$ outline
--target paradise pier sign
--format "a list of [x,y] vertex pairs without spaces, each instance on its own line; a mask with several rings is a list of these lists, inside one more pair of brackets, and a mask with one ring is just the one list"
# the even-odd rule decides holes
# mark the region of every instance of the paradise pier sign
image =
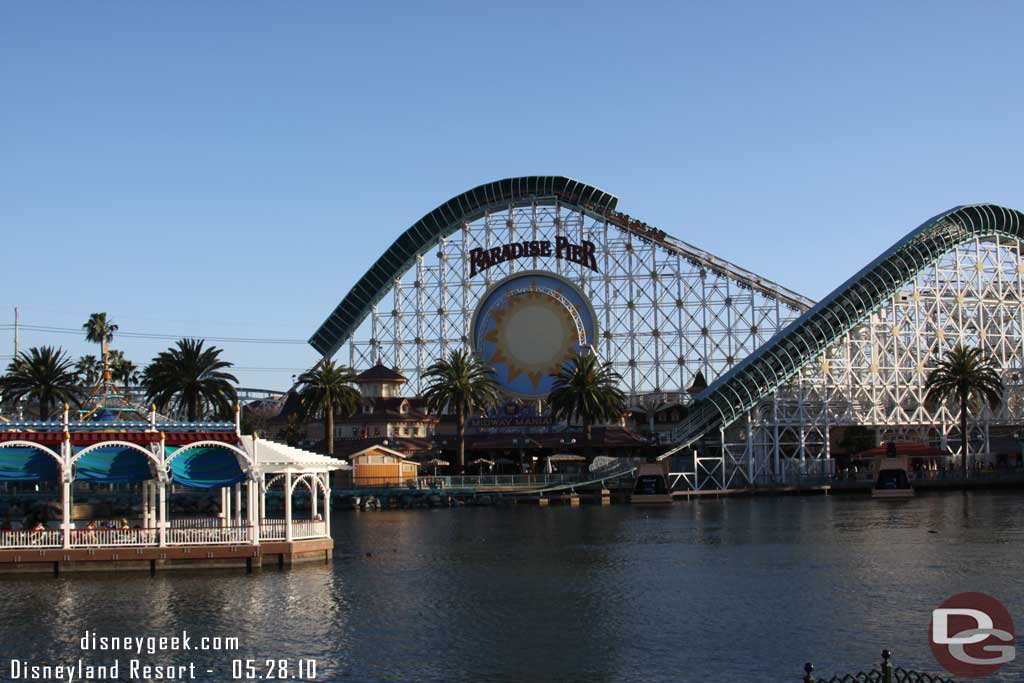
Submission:
[[594,243],[582,240],[580,244],[572,243],[568,238],[560,236],[555,239],[555,247],[552,253],[552,243],[548,240],[515,242],[488,249],[476,248],[470,250],[470,277],[501,263],[521,258],[536,257],[549,257],[554,255],[556,259],[564,260],[580,264],[596,272],[598,271],[595,254],[596,248]]

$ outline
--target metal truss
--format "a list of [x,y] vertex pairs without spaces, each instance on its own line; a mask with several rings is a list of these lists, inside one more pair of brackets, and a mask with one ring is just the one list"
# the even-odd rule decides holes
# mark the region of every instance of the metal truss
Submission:
[[[358,369],[381,362],[406,374],[410,391],[421,391],[420,379],[426,368],[451,350],[467,345],[471,318],[478,301],[492,283],[517,272],[540,269],[561,275],[580,287],[592,303],[598,319],[597,351],[623,376],[624,390],[638,401],[643,394],[685,391],[698,370],[710,379],[720,376],[812,305],[812,301],[612,210],[596,211],[584,203],[569,203],[556,196],[536,196],[487,207],[482,213],[416,256],[410,267],[390,282],[366,318],[338,351],[342,361]],[[526,240],[555,240],[559,237],[594,243],[598,272],[556,257],[533,256],[502,262],[471,277],[469,252]]]
[[831,447],[835,430],[860,424],[874,430],[878,442],[889,440],[928,443],[958,455],[962,447],[958,424],[959,406],[927,403],[924,384],[927,376],[943,353],[957,343],[981,347],[998,361],[1006,390],[1003,402],[995,413],[977,406],[970,412],[972,452],[988,452],[992,431],[1009,434],[1024,421],[1024,271],[1020,240],[996,234],[962,243],[937,258],[870,313],[865,321],[807,360],[790,380],[699,442],[700,458],[675,456],[680,465],[677,487],[724,488],[740,485],[772,483],[785,484],[830,477],[836,473]]

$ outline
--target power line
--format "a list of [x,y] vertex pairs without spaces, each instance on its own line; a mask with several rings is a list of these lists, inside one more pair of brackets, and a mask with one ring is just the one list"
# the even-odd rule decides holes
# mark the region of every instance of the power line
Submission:
[[[136,339],[169,340],[177,340],[185,337],[190,338],[202,339],[209,342],[290,345],[307,344],[307,340],[273,338],[221,337],[181,334],[167,334],[132,332],[124,332],[119,330],[116,334],[117,337]],[[83,331],[79,328],[69,328],[53,326],[20,324],[18,329],[23,330],[59,334],[68,334],[83,335]],[[16,326],[10,324],[0,325],[0,329],[11,330]]]

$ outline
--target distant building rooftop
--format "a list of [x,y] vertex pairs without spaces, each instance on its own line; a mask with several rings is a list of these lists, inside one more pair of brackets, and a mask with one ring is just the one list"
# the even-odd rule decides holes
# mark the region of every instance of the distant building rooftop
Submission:
[[355,379],[356,383],[385,382],[398,382],[403,383],[407,382],[407,378],[395,370],[379,363],[357,375]]

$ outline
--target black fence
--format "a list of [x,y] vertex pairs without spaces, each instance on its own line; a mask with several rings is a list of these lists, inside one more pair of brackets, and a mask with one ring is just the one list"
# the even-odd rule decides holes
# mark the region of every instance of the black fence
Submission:
[[954,679],[934,674],[924,673],[907,670],[894,666],[891,660],[891,654],[889,650],[883,650],[880,668],[849,674],[838,674],[828,678],[819,678],[814,675],[814,666],[809,662],[804,665],[805,675],[802,679],[804,683],[957,683]]

